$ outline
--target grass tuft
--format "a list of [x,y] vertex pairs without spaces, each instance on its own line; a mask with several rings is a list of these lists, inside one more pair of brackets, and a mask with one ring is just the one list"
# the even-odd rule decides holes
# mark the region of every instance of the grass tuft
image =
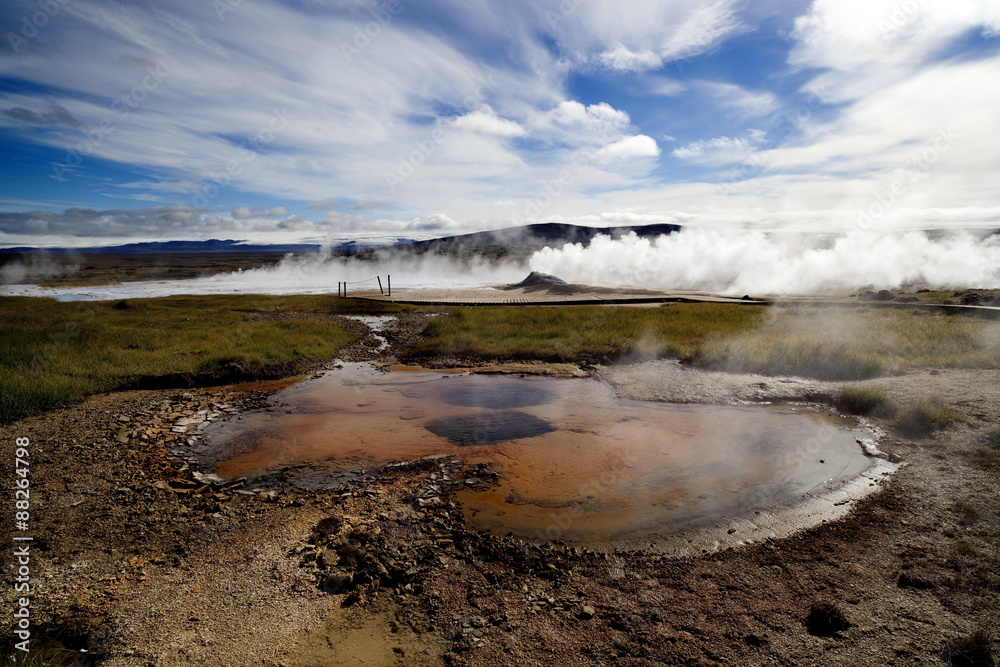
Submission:
[[957,667],[992,667],[996,664],[993,657],[995,645],[995,639],[988,630],[980,628],[970,634],[952,642],[945,647],[942,656],[947,664]]
[[924,438],[941,429],[948,427],[958,419],[958,414],[932,401],[924,400],[917,400],[911,402],[902,408],[896,419],[896,426],[905,436],[913,438]]
[[849,414],[860,415],[871,415],[888,417],[893,415],[896,409],[885,390],[870,387],[848,386],[842,388],[835,399],[835,404],[838,409]]
[[961,500],[956,503],[955,508],[962,515],[959,519],[959,525],[964,526],[969,526],[975,523],[980,517],[980,513],[977,507],[967,501]]

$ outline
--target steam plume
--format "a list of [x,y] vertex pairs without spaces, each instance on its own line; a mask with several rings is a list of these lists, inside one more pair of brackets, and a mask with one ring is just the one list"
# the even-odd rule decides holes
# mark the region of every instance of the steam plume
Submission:
[[624,285],[668,289],[685,289],[736,294],[778,295],[807,294],[855,290],[864,288],[893,289],[906,285],[945,288],[1000,288],[1000,234],[983,238],[970,232],[938,233],[913,232],[899,233],[853,232],[836,236],[823,236],[687,229],[649,241],[632,234],[617,241],[600,235],[587,247],[571,243],[559,248],[545,248],[535,253],[530,260],[531,269],[553,274],[572,282]]

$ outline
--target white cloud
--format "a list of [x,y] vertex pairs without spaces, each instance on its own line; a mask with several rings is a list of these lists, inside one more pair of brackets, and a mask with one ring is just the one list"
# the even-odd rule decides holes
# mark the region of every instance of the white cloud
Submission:
[[513,137],[524,136],[526,132],[519,123],[505,118],[500,118],[489,106],[453,119],[452,124],[457,128],[499,137]]
[[[33,85],[0,93],[0,130],[68,155],[79,147],[82,167],[68,169],[69,188],[35,208],[74,206],[67,192],[81,191],[105,161],[136,169],[135,183],[99,184],[100,194],[180,204],[188,213],[170,216],[159,206],[141,214],[52,214],[10,219],[42,234],[80,230],[102,235],[167,234],[190,227],[196,233],[280,234],[294,228],[323,234],[330,228],[357,235],[403,233],[417,235],[513,224],[565,169],[573,178],[537,219],[600,222],[606,219],[675,221],[679,207],[693,224],[839,225],[891,186],[894,176],[950,126],[961,137],[927,169],[920,169],[880,223],[944,224],[950,210],[959,221],[993,221],[998,205],[1000,137],[995,130],[1000,62],[988,48],[955,49],[971,36],[1000,34],[997,2],[903,3],[896,0],[815,0],[795,24],[788,66],[751,85],[741,75],[709,81],[684,78],[685,59],[711,52],[747,28],[736,13],[757,11],[747,4],[677,0],[567,2],[575,9],[550,22],[545,16],[557,3],[440,0],[407,8],[348,60],[343,49],[370,17],[362,0],[260,0],[240,4],[219,21],[211,3],[175,0],[167,13],[148,10],[158,0],[124,5],[115,0],[71,3],[14,57],[0,59],[0,77],[29,79]],[[656,168],[661,145],[676,159],[711,168],[761,159],[725,197],[716,182],[673,182]],[[783,129],[778,122],[804,108],[783,93],[788,81],[819,71],[807,86],[825,86],[827,96]],[[576,74],[609,80],[607,97],[573,99]],[[0,15],[17,21],[36,0],[9,0]],[[413,171],[395,191],[388,190],[384,175],[405,163]],[[672,122],[682,114],[714,130],[691,142],[691,124]],[[297,202],[331,215],[313,224],[298,214]],[[435,12],[447,11],[456,31],[434,30]],[[239,206],[241,193],[253,193],[252,203],[274,201],[261,208]],[[270,128],[277,115],[288,117],[277,132]],[[669,135],[685,136],[686,146],[673,143]],[[677,62],[677,78],[664,76]],[[205,192],[205,204],[189,206]]]
[[919,0],[900,2],[896,0],[815,0],[807,13],[796,20],[793,36],[797,41],[789,59],[792,64],[814,67],[824,67],[839,71],[853,71],[876,63],[882,70],[921,65],[948,43],[973,30],[995,35],[1000,29],[1000,4],[981,0],[952,0],[947,3]]
[[656,69],[662,66],[662,58],[651,50],[645,50],[638,52],[631,51],[621,43],[617,41],[615,48],[601,53],[598,57],[599,62],[606,68],[620,72],[641,72],[652,69]]
[[[614,0],[588,0],[584,2],[567,2],[559,7],[568,6],[573,10],[548,22],[557,41],[580,62],[591,62],[603,67],[622,72],[635,72],[658,68],[663,62],[692,58],[716,48],[720,43],[744,29],[736,13],[737,0],[717,0],[708,4],[697,0],[648,0],[625,3]],[[539,13],[552,12],[544,3],[537,3]]]
[[732,137],[723,136],[693,142],[685,146],[674,149],[671,154],[676,158],[707,164],[718,165],[743,160],[758,149],[766,139],[766,135],[762,130],[752,129],[743,137]]
[[720,0],[709,4],[699,3],[693,6],[693,10],[680,25],[676,27],[671,37],[661,46],[661,54],[664,60],[683,60],[693,58],[716,47],[726,39],[746,29],[738,19],[735,11],[736,3],[731,0]]
[[719,103],[723,108],[737,110],[746,117],[753,117],[766,115],[777,109],[780,103],[776,95],[767,91],[752,91],[734,84],[719,82],[703,82],[698,85]]
[[654,157],[659,156],[661,151],[655,140],[647,135],[638,135],[625,138],[601,148],[597,152],[598,158],[609,158]]

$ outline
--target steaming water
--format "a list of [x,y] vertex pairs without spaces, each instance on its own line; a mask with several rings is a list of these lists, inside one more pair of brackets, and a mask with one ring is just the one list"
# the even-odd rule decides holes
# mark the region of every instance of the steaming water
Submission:
[[[542,249],[529,260],[530,268],[580,283],[762,295],[802,295],[867,288],[893,289],[908,285],[935,288],[1000,288],[1000,235],[966,232],[929,234],[922,232],[893,233],[855,232],[839,235],[783,234],[686,228],[680,232],[649,241],[632,235],[616,241],[599,236],[587,248],[577,243]],[[0,294],[53,297],[67,299],[113,299],[190,294],[256,293],[269,294],[337,293],[337,282],[347,281],[349,292],[379,289],[375,277],[391,275],[393,287],[466,287],[515,283],[523,278],[527,267],[515,264],[461,263],[434,256],[382,258],[369,263],[317,254],[287,257],[276,266],[219,275],[194,280],[142,282],[97,287],[43,288],[33,285],[1,285]]]
[[822,236],[686,229],[651,241],[632,235],[616,240],[600,235],[588,247],[571,243],[558,249],[548,247],[535,254],[530,261],[531,269],[558,276],[570,282],[596,282],[670,289],[687,289],[736,294],[780,295],[809,294],[866,288],[893,289],[908,285],[944,288],[1000,288],[1000,234],[987,237],[966,232],[930,235],[922,232],[897,233],[855,232],[837,236]]
[[272,409],[209,425],[202,457],[223,477],[256,476],[291,466],[312,464],[321,470],[307,477],[313,485],[334,484],[353,471],[435,454],[454,454],[469,463],[486,463],[501,472],[499,483],[490,489],[464,485],[457,497],[472,524],[484,529],[532,537],[545,536],[580,541],[664,531],[789,502],[841,483],[870,466],[854,439],[866,433],[856,423],[800,409],[659,404],[618,399],[609,385],[596,380],[457,375],[418,371],[379,372],[362,364],[346,364],[343,369],[285,389],[272,397]]
[[151,298],[181,294],[201,295],[246,293],[279,295],[288,294],[337,294],[339,282],[348,282],[348,295],[365,291],[379,293],[378,277],[386,289],[390,275],[392,288],[450,287],[455,286],[470,287],[513,283],[524,278],[527,268],[513,263],[494,264],[483,261],[458,262],[434,257],[387,258],[365,261],[346,258],[334,258],[324,253],[289,255],[274,266],[228,273],[188,280],[164,281],[144,281],[88,287],[41,287],[37,285],[0,285],[0,295],[53,297],[62,300],[108,300],[134,298]]

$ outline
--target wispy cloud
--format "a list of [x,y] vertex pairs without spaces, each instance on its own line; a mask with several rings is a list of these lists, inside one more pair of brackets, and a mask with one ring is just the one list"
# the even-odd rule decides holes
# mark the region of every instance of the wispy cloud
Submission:
[[[622,218],[669,222],[685,215],[698,224],[751,220],[808,226],[836,224],[874,199],[941,130],[959,137],[893,206],[919,225],[954,209],[956,221],[1000,207],[996,83],[1000,78],[1000,11],[990,3],[961,0],[948,4],[849,0],[782,3],[780,12],[730,0],[653,0],[641,3],[565,0],[434,0],[400,3],[398,12],[380,18],[378,6],[361,0],[229,2],[223,15],[201,0],[92,0],[66,3],[36,35],[0,60],[0,143],[15,166],[6,174],[0,242],[17,237],[235,234],[324,236],[469,231],[527,221],[522,213],[551,182],[566,182],[539,219],[593,221]],[[11,0],[0,6],[0,25],[15,26],[39,9],[34,0]],[[761,158],[740,177],[740,191],[719,197],[727,168],[753,157]],[[156,205],[130,211],[139,201]]]

